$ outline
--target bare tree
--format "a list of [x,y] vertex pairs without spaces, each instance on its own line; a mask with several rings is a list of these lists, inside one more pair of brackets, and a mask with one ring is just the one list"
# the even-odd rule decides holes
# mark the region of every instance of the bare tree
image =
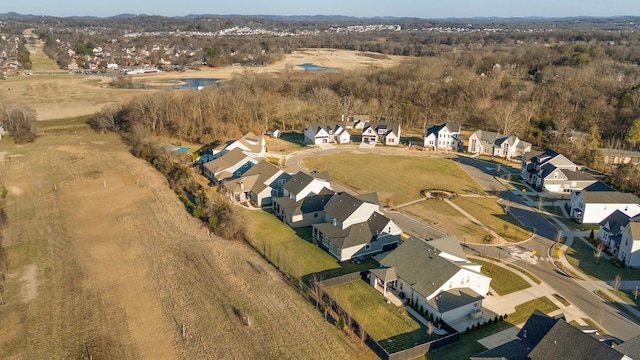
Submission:
[[637,284],[635,288],[633,291],[634,296],[634,300],[637,300],[638,296],[639,294],[640,296],[640,288]]
[[597,246],[596,244],[596,249],[594,252],[594,256],[596,259],[596,264],[600,263],[599,262],[599,260],[603,255],[603,251],[605,247],[604,243],[600,242],[598,242]]
[[622,279],[621,275],[617,274],[614,279],[613,285],[614,289],[614,294],[618,295],[617,294],[617,292],[621,284]]
[[427,322],[427,327],[426,332],[427,330],[427,335],[431,336],[433,332],[433,323],[430,321]]

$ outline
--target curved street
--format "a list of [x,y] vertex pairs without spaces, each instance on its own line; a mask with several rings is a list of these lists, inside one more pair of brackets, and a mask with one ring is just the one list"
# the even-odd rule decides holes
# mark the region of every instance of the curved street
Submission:
[[[484,189],[499,196],[501,202],[516,219],[526,226],[534,229],[535,235],[531,239],[517,244],[493,245],[464,244],[465,251],[477,254],[489,255],[507,262],[514,262],[533,274],[589,317],[609,334],[624,340],[640,335],[640,327],[617,308],[607,303],[583,283],[560,271],[549,256],[550,249],[554,245],[558,230],[552,223],[533,208],[525,203],[516,193],[522,190],[509,190],[497,179],[498,173],[495,163],[464,156],[431,152],[410,152],[403,148],[376,148],[362,149],[355,146],[328,147],[301,151],[286,157],[286,165],[284,170],[293,173],[303,169],[301,165],[302,160],[307,157],[333,154],[345,151],[355,151],[367,153],[378,153],[414,156],[443,156],[450,157]],[[391,218],[406,232],[418,237],[435,238],[446,236],[444,231],[422,223],[413,217],[397,212],[385,211],[385,215]],[[335,191],[355,192],[339,184],[332,183]],[[515,256],[523,253],[526,256]]]

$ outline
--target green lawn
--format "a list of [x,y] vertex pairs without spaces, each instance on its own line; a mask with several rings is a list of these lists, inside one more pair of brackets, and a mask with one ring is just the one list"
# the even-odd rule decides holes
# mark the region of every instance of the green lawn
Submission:
[[521,227],[520,223],[510,214],[506,214],[502,207],[497,203],[495,198],[489,197],[457,197],[454,201],[455,203],[479,221],[492,229],[497,233],[508,241],[522,241],[527,239],[531,236],[532,232]]
[[481,193],[481,189],[470,176],[459,167],[457,163],[449,159],[433,157],[385,155],[375,154],[360,154],[352,152],[343,152],[337,154],[315,157],[310,157],[303,160],[303,164],[306,168],[329,172],[331,178],[360,192],[377,192],[382,204],[389,206],[399,205],[420,198],[420,191],[426,189],[443,189],[456,193]]
[[437,350],[429,352],[426,358],[430,360],[468,359],[468,358],[486,350],[488,350],[477,341],[482,339],[513,327],[514,326],[506,322],[500,322],[493,325],[480,328],[468,333],[464,332],[460,334],[460,340],[454,343]]
[[597,264],[593,249],[586,244],[583,240],[575,238],[570,248],[568,248],[565,255],[570,264],[574,267],[587,275],[591,278],[598,280],[613,280],[618,273],[624,280],[640,280],[640,270],[637,269],[619,268],[615,266],[609,261],[601,257]]
[[327,270],[340,268],[336,259],[319,247],[301,238],[297,232],[270,213],[265,211],[253,211],[241,209],[245,218],[252,244],[258,251],[270,259],[272,263],[294,277],[298,277]]
[[481,265],[483,274],[492,278],[491,287],[501,296],[502,296],[531,287],[531,285],[520,276],[512,271],[506,269],[494,264],[473,258],[472,261]]
[[547,206],[542,209],[545,210],[555,215],[555,219],[556,218],[572,230],[598,230],[600,225],[588,224],[582,224],[564,216],[561,207],[555,206]]
[[511,324],[516,325],[523,324],[533,312],[536,309],[546,314],[547,314],[559,309],[553,302],[546,297],[539,297],[541,298],[534,299],[530,301],[517,306],[516,307],[516,312],[508,315],[507,319],[504,320]]
[[524,269],[516,265],[508,263],[507,266],[516,270],[524,274],[532,280],[537,284],[541,284],[543,282],[542,281],[532,274]]
[[311,243],[311,227],[293,229],[281,221],[268,211],[253,211],[241,209],[245,218],[251,243],[260,253],[264,255],[279,269],[295,278],[303,277],[315,273],[320,273],[321,277],[325,279],[348,273],[365,270],[378,266],[377,262],[370,258],[359,264],[348,262],[340,263],[331,255],[323,249]]
[[424,325],[410,316],[404,308],[387,303],[381,293],[362,280],[359,280],[328,288],[326,291],[344,310],[351,314],[356,321],[363,326],[369,335],[377,341],[390,353],[414,346],[439,337],[435,333],[429,336]]

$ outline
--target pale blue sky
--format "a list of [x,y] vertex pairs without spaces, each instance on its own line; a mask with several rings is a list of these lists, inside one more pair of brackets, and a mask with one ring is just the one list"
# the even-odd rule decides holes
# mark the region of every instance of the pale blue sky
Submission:
[[550,17],[640,15],[640,0],[452,0],[305,0],[233,0],[219,1],[195,0],[187,1],[165,0],[107,0],[89,1],[85,0],[67,1],[37,0],[17,0],[4,5],[0,12],[14,11],[23,14],[62,16],[82,16],[86,15],[104,17],[125,13],[171,16],[181,16],[190,14],[293,15],[344,15],[362,17],[385,16],[432,18],[489,16],[510,17],[542,16]]

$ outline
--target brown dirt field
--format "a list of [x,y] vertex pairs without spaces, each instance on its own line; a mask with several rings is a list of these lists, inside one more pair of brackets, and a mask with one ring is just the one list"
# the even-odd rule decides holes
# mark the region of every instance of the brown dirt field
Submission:
[[[0,143],[0,150],[7,154],[3,163],[6,185],[21,191],[10,191],[8,199],[9,226],[4,233],[10,268],[7,282],[6,305],[0,307],[0,329],[12,329],[0,338],[0,359],[86,358],[88,353],[95,359],[225,359],[376,358],[372,353],[360,351],[284,282],[279,274],[252,250],[242,243],[211,237],[198,221],[189,216],[162,176],[144,161],[132,157],[118,136],[81,131],[76,134],[59,134],[40,137],[32,144],[17,146],[8,141]],[[253,324],[249,327],[242,323],[241,315],[248,315]],[[184,323],[186,338],[182,338],[180,330]]]
[[[35,72],[33,76],[10,77],[0,83],[0,97],[12,102],[26,103],[37,111],[37,120],[49,120],[93,114],[108,105],[125,102],[136,96],[153,92],[172,90],[116,89],[110,87],[111,77],[98,76],[64,75],[39,75]],[[276,63],[261,67],[235,67],[211,68],[182,72],[162,72],[157,74],[137,75],[133,77],[135,82],[159,81],[186,78],[220,78],[225,79],[249,72],[262,73],[266,72],[279,73],[290,71],[304,71],[294,65],[307,63],[346,70],[353,70],[363,68],[379,68],[392,66],[400,63],[407,58],[396,56],[379,56],[361,52],[330,49],[308,49],[285,55],[284,59]]]

